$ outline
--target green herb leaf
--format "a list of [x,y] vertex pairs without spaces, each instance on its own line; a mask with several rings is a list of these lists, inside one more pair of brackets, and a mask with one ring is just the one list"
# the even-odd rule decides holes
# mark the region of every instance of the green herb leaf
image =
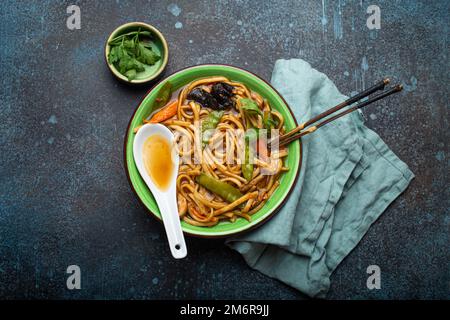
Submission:
[[128,78],[129,82],[130,81],[136,78],[137,73],[135,69],[131,69],[127,71],[126,71],[124,75]]
[[151,49],[152,49],[151,42],[147,41],[141,41],[140,43],[145,47]]
[[119,49],[120,51],[119,46],[116,46],[112,47],[110,52],[108,58],[109,63],[113,64],[120,60],[119,54],[120,55]]
[[138,72],[144,71],[145,69],[143,64],[134,58],[128,55],[121,58],[118,65],[120,73],[124,74],[129,70],[134,69]]
[[126,49],[130,54],[135,54],[135,50],[136,50],[135,46],[136,46],[135,42],[132,40],[124,40],[122,44],[121,44],[125,50]]
[[148,31],[142,31],[138,30],[125,34],[119,36],[110,41],[111,49],[108,58],[108,62],[114,65],[120,73],[124,75],[130,80],[135,79],[138,72],[141,72],[145,70],[145,65],[154,65],[161,57],[156,53],[151,50],[150,43],[147,41],[144,45],[140,40],[141,37],[150,37],[151,33]]
[[137,60],[138,60],[143,63],[150,65],[154,65],[157,61],[159,61],[161,57],[156,53],[149,48],[146,47],[140,43],[138,44],[137,45]]
[[120,43],[124,38],[131,38],[135,36],[139,33],[139,36],[142,37],[152,37],[152,35],[150,31],[134,31],[124,34],[120,35],[114,38],[110,41],[107,43],[110,45],[116,45]]

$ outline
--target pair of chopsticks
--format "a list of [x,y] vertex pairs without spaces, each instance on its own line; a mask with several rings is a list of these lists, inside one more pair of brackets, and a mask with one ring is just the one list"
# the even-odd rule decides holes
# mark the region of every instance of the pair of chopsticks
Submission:
[[[278,137],[278,147],[284,146],[298,139],[303,136],[313,132],[319,128],[333,121],[354,111],[364,107],[388,96],[401,91],[404,87],[399,84],[386,90],[383,89],[390,83],[390,78],[386,78],[371,87],[350,98],[330,109],[301,124],[292,130]],[[384,91],[370,98],[366,101],[360,102],[354,106],[328,118],[327,117],[336,112],[344,108],[353,104],[379,90],[384,90]],[[269,143],[269,147],[276,141],[272,139]],[[318,123],[317,122],[325,118],[326,119]]]

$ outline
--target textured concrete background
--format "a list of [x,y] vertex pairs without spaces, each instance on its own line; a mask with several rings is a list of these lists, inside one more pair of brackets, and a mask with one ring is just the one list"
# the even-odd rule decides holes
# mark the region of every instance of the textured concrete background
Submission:
[[[162,226],[146,213],[130,189],[123,169],[122,148],[124,135],[130,116],[149,87],[137,89],[120,84],[110,75],[103,58],[104,41],[112,30],[122,23],[139,20],[155,25],[166,35],[172,52],[166,74],[186,66],[202,63],[225,63],[244,67],[269,80],[275,59],[301,57],[328,75],[345,94],[358,91],[386,75],[405,84],[404,93],[365,111],[367,122],[410,167],[417,176],[408,190],[389,208],[332,276],[331,299],[368,298],[450,298],[448,149],[449,35],[450,1],[218,1],[177,1],[175,7],[166,1],[0,1],[1,77],[0,106],[0,298],[13,298],[147,298],[249,298],[302,299],[302,294],[249,268],[239,255],[224,246],[223,240],[211,241],[188,238],[189,258],[177,262],[170,257]],[[65,286],[67,265],[78,264],[82,271],[82,290],[68,291]],[[382,289],[371,291],[366,288],[366,267],[377,263],[382,269]],[[381,6],[382,21],[381,30],[371,32],[366,26],[366,9],[371,3]],[[69,31],[66,27],[66,8],[71,3],[81,7],[81,30]]]

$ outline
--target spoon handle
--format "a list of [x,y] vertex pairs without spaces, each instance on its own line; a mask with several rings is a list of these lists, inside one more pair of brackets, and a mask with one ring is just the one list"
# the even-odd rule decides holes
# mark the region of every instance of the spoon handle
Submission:
[[159,196],[156,200],[161,213],[162,218],[168,240],[170,249],[172,254],[174,258],[179,259],[186,257],[187,253],[187,249],[183,233],[181,227],[180,218],[179,218],[175,192],[170,192],[163,195]]

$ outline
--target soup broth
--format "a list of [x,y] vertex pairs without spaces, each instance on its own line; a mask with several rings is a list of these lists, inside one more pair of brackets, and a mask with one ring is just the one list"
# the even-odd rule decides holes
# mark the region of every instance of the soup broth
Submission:
[[157,187],[162,190],[165,190],[169,187],[174,168],[171,153],[172,150],[169,141],[161,135],[152,135],[144,142],[143,158],[146,170]]

